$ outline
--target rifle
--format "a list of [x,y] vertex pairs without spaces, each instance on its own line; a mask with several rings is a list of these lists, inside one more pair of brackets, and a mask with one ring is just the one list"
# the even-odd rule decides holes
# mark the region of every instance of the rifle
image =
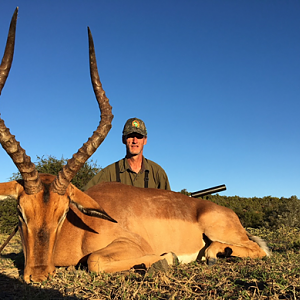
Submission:
[[209,188],[195,192],[191,193],[191,197],[196,197],[194,198],[202,197],[206,195],[209,195],[213,193],[220,192],[226,190],[226,188],[225,184],[217,186],[210,188]]
[[16,233],[18,230],[18,226],[16,226],[10,235],[3,244],[0,248],[0,255],[2,251],[12,238]]

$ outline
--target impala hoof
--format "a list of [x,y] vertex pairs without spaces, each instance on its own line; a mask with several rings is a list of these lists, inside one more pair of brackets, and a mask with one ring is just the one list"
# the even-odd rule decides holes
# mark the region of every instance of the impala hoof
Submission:
[[217,259],[215,258],[208,258],[207,260],[207,264],[210,266],[214,265],[217,261]]
[[170,270],[170,267],[166,259],[162,259],[152,264],[150,268],[149,268],[147,272],[151,277],[154,274],[159,272],[166,273]]

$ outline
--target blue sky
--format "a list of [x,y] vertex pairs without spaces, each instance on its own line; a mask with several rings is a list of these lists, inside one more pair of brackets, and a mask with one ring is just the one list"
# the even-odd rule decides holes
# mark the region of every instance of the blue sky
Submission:
[[[99,121],[99,113],[89,77],[88,56],[87,25],[91,28],[95,44],[99,72],[102,83],[113,109],[113,127],[104,142],[93,156],[93,160],[103,167],[123,157],[126,151],[121,141],[122,128],[127,118],[138,117],[145,121],[148,131],[148,141],[144,153],[146,157],[160,164],[168,174],[172,190],[179,191],[184,188],[191,192],[225,183],[228,190],[220,194],[229,196],[256,197],[268,196],[281,197],[300,196],[300,120],[299,116],[300,106],[300,2],[275,0],[236,0],[134,1],[108,0],[39,1],[11,0],[0,3],[0,53],[3,54],[10,20],[15,7],[19,6],[15,54],[11,72],[0,97],[0,113],[5,122],[32,160],[36,162],[36,156],[51,155],[60,158],[70,158],[95,130]],[[0,182],[6,181],[17,170],[8,155],[0,148]]]

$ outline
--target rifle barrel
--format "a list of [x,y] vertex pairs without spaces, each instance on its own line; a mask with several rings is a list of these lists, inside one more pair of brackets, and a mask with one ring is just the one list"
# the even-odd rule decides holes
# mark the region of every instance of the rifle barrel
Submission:
[[226,190],[226,187],[224,183],[223,185],[221,185],[206,189],[191,193],[191,196],[194,197],[202,197],[206,195],[211,195],[209,194],[220,192]]

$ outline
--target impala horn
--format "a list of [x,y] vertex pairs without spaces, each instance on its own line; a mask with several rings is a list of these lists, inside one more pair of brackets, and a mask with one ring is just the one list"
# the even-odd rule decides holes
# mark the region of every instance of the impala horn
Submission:
[[90,74],[94,92],[100,109],[101,114],[100,115],[101,119],[99,124],[96,130],[93,134],[83,146],[74,154],[72,158],[68,160],[66,165],[65,165],[51,185],[52,191],[61,195],[65,194],[67,188],[69,184],[76,174],[97,149],[103,141],[111,128],[111,124],[113,117],[110,104],[108,99],[106,96],[101,84],[98,72],[95,53],[93,40],[91,32],[88,27],[89,49]]
[[[24,189],[27,194],[34,194],[39,192],[42,188],[42,184],[35,166],[31,161],[30,157],[26,155],[25,151],[16,140],[14,135],[12,135],[0,116],[0,142],[2,146],[11,158],[18,169],[19,170],[24,181]],[[15,37],[17,19],[18,11],[18,6],[15,11],[11,20],[7,41],[4,53],[0,67],[0,95],[3,88],[9,73],[12,64],[14,51]]]

